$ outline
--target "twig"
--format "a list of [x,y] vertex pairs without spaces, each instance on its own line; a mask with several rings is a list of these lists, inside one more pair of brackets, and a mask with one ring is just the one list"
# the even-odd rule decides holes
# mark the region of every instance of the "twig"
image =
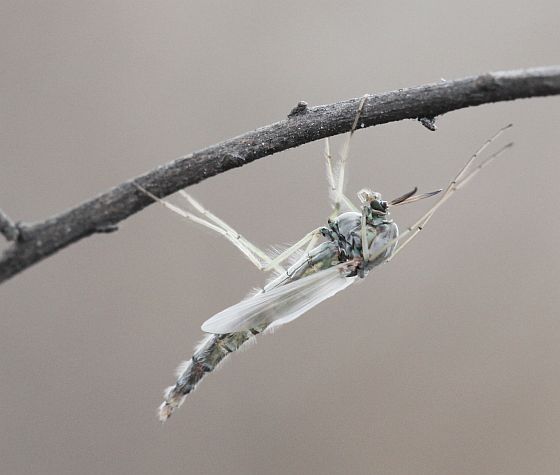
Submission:
[[[154,202],[133,185],[134,181],[157,196],[163,197],[210,177],[269,155],[310,142],[350,131],[360,97],[336,103],[309,108],[300,103],[287,119],[255,130],[180,158],[124,183],[88,201],[43,222],[17,226],[18,238],[4,253],[0,259],[0,283],[74,242],[95,233],[115,230],[118,223]],[[359,129],[405,119],[434,118],[450,111],[488,103],[533,97],[560,94],[560,66],[490,73],[456,80],[441,82],[369,96],[361,113]],[[14,226],[3,224],[2,232],[7,238]],[[3,223],[12,223],[4,217]]]
[[14,224],[8,216],[0,209],[0,233],[9,241],[14,241],[18,238],[19,234],[19,230],[16,224]]

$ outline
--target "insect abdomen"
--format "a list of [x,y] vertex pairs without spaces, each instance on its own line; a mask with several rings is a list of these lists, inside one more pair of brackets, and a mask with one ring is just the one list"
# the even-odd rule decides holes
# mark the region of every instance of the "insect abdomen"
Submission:
[[210,335],[205,338],[196,349],[191,359],[182,364],[178,370],[178,378],[176,384],[167,388],[164,394],[164,401],[159,408],[159,419],[163,422],[169,418],[175,409],[179,407],[184,401],[187,395],[194,390],[205,374],[213,371],[227,355],[237,350],[250,339],[264,330],[264,328],[260,329],[252,329],[248,331],[217,335]]

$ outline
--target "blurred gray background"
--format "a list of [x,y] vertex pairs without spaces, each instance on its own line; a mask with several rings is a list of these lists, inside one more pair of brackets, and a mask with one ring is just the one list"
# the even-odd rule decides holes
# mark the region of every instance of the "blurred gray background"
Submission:
[[[167,425],[155,419],[163,388],[174,382],[173,368],[190,356],[205,318],[237,301],[265,278],[228,243],[154,205],[123,223],[118,233],[91,237],[24,272],[0,288],[0,474],[222,474],[354,473],[359,474],[554,474],[560,466],[560,272],[558,206],[560,98],[542,98],[473,108],[444,115],[435,134],[412,120],[359,131],[351,147],[349,192],[368,185],[392,198],[417,184],[423,191],[443,186],[482,142],[509,121],[515,124],[501,143],[514,139],[516,146],[448,203],[407,251],[364,281],[235,356],[204,382]],[[316,105],[372,93],[490,71],[559,63],[558,1],[460,2],[354,2],[2,1],[0,5],[0,206],[15,219],[30,221],[47,217],[171,159],[285,117],[300,99]],[[329,216],[321,143],[312,143],[205,181],[188,191],[260,246],[293,242]],[[403,228],[428,205],[424,202],[393,214]]]

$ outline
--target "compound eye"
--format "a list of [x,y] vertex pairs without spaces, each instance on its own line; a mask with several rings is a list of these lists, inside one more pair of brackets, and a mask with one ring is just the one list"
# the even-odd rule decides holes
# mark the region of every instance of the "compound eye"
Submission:
[[383,201],[379,201],[375,199],[371,201],[370,205],[372,209],[381,212],[385,212],[387,208],[387,203]]

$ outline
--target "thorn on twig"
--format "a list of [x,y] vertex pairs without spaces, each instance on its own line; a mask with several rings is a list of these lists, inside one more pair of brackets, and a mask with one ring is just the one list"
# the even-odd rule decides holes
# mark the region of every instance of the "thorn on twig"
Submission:
[[114,232],[118,230],[118,225],[114,224],[106,224],[104,225],[99,225],[94,229],[98,233],[110,233]]
[[419,117],[418,120],[421,124],[429,130],[431,131],[435,131],[437,130],[436,121],[436,117]]
[[246,160],[243,156],[238,153],[232,152],[234,153],[228,153],[224,154],[224,161],[228,163],[232,163],[234,167],[235,166],[241,166],[245,164]]
[[294,107],[288,115],[288,118],[293,118],[291,117],[302,115],[306,113],[308,109],[308,103],[304,101],[299,101],[296,107]]
[[9,241],[15,241],[19,238],[20,232],[18,225],[13,223],[9,217],[5,213],[0,210],[0,233]]

